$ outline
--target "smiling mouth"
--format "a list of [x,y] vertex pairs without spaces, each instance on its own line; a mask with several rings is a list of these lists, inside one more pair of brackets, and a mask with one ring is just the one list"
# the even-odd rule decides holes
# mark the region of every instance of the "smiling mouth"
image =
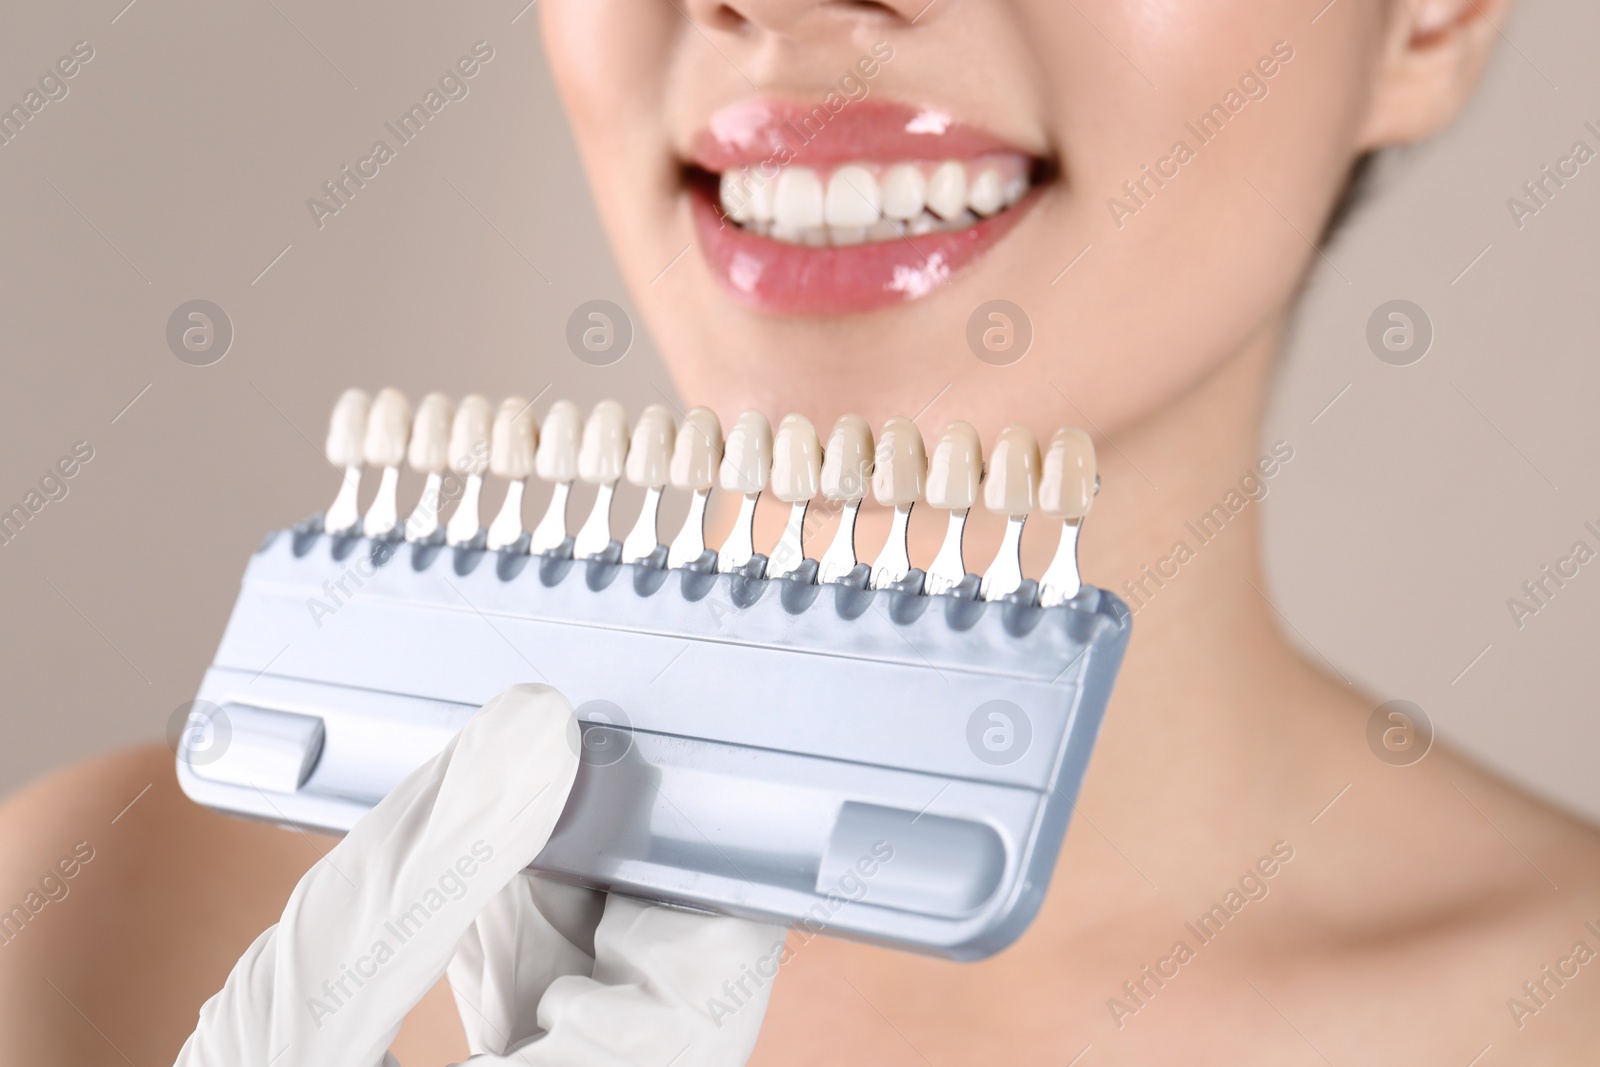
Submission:
[[981,130],[955,123],[941,111],[866,100],[834,113],[781,101],[748,101],[719,112],[698,139],[684,170],[702,252],[713,273],[739,301],[757,310],[781,314],[820,315],[869,311],[929,295],[993,244],[1037,202],[1039,190],[1055,173],[1050,162],[1014,149]]

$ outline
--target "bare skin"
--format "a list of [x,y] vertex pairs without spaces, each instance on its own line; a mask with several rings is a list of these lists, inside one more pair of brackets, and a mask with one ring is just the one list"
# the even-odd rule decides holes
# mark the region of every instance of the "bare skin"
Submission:
[[[1352,159],[1367,149],[1427,136],[1458,111],[1481,69],[1505,6],[1481,0],[1342,0],[1311,28],[1305,5],[1219,0],[1203,5],[943,1],[923,17],[893,5],[688,2],[685,13],[613,0],[548,0],[540,6],[558,77],[620,260],[686,398],[730,415],[744,406],[803,411],[822,427],[843,411],[912,414],[947,380],[923,427],[961,417],[990,440],[1010,420],[1046,433],[1060,422],[1094,421],[1106,484],[1084,533],[1084,574],[1113,589],[1171,551],[1172,542],[1271,449],[1257,435],[1288,308],[1313,254],[1295,230],[1318,232]],[[1374,757],[1365,737],[1374,702],[1288,643],[1260,567],[1256,505],[1249,506],[1138,611],[1132,645],[1042,914],[1016,946],[981,964],[951,964],[819,938],[800,945],[779,979],[753,1063],[770,1066],[844,1060],[882,1064],[1582,1064],[1600,1055],[1600,965],[1584,965],[1559,987],[1540,971],[1570,957],[1577,941],[1599,952],[1600,835],[1438,745],[1416,765],[1395,768]],[[1045,189],[1030,219],[942,290],[902,308],[840,319],[775,319],[737,306],[692,255],[655,287],[649,282],[692,236],[671,152],[710,110],[749,90],[723,59],[763,84],[803,95],[880,35],[899,42],[881,90],[915,102],[929,94],[1032,152],[1056,152],[1076,179]],[[328,842],[198,812],[175,790],[167,752],[154,748],[75,768],[43,780],[0,806],[0,902],[16,899],[77,840],[97,849],[64,899],[0,951],[0,1063],[169,1063],[209,994]],[[1265,107],[1123,231],[1107,230],[1101,202],[1174,126],[1275,38],[1294,36],[1301,65]],[[952,345],[973,305],[995,293],[1015,294],[1035,318],[1037,351],[1002,374]],[[414,1011],[396,1051],[407,1067],[465,1057],[451,1006],[437,992]],[[1212,941],[1188,929],[1277,848],[1273,874]],[[1049,278],[1091,241],[1106,257],[1054,290]],[[982,562],[999,539],[994,520],[975,514],[971,555]],[[913,559],[932,557],[941,522],[913,521]],[[1161,968],[1181,939],[1194,955],[1157,985],[1142,968]],[[1023,547],[1035,574],[1054,547],[1033,528]],[[860,545],[881,544],[885,517],[864,514]],[[1164,94],[1149,95],[1132,66],[1158,72]],[[783,520],[773,507],[760,516],[769,543]],[[1297,225],[1261,206],[1246,177]],[[1075,8],[1126,54],[1108,49]]]

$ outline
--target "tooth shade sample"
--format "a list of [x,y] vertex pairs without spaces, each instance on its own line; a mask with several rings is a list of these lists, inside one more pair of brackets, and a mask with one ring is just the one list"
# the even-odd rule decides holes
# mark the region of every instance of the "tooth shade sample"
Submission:
[[795,231],[823,225],[825,216],[823,187],[815,171],[808,167],[787,166],[782,168],[777,179],[773,205],[773,224],[791,231]]
[[1040,580],[1039,600],[1042,607],[1056,606],[1077,597],[1082,587],[1077,558],[1077,546],[1081,525],[1092,504],[1097,478],[1096,456],[1091,439],[1082,431],[1075,428],[1061,428],[1053,436],[1043,462],[1038,509],[1045,516],[1062,521],[1062,533],[1055,556]]
[[381,390],[373,401],[369,412],[363,449],[366,461],[369,465],[382,468],[380,485],[363,521],[363,532],[369,537],[387,537],[398,524],[397,496],[399,467],[404,461],[412,423],[412,410],[408,400],[400,391],[391,387]]
[[820,483],[820,490],[827,499],[857,504],[865,497],[873,468],[873,439],[867,420],[855,415],[844,415],[834,424],[823,455]]
[[1090,436],[1080,429],[1068,427],[1057,430],[1052,437],[1043,461],[1039,492],[1038,511],[1045,516],[1058,519],[1080,519],[1086,516],[1092,504],[1097,473],[1095,450]]
[[719,474],[719,486],[726,491],[743,495],[739,514],[719,553],[717,570],[726,573],[744,566],[754,557],[753,526],[757,500],[767,481],[772,464],[773,440],[770,425],[762,412],[752,410],[741,413],[728,434]]
[[367,421],[363,449],[365,461],[374,467],[398,467],[404,462],[412,421],[412,411],[408,400],[398,389],[386,388],[378,393],[371,406]]
[[581,559],[592,558],[602,553],[610,543],[610,510],[616,482],[621,478],[625,464],[628,438],[626,414],[621,404],[613,400],[603,400],[594,408],[584,426],[579,455],[579,477],[586,482],[599,486],[594,505],[575,538],[574,557]]
[[492,422],[491,408],[487,398],[477,394],[468,394],[460,403],[451,425],[449,453],[451,467],[467,478],[462,496],[446,528],[446,543],[453,546],[468,545],[478,534],[481,526],[480,507],[482,476],[487,469]]
[[896,164],[886,172],[881,189],[881,213],[888,219],[904,221],[914,219],[922,213],[926,205],[927,183],[920,169],[912,164]]
[[580,447],[581,423],[579,410],[573,402],[559,399],[551,407],[544,420],[540,442],[535,458],[535,472],[541,480],[558,483],[571,482],[577,478]]
[[927,459],[920,431],[911,420],[896,416],[886,421],[878,439],[872,481],[873,496],[883,506],[908,507],[921,497],[927,469]]
[[948,161],[938,165],[929,179],[927,190],[927,209],[941,219],[952,220],[957,218],[967,209],[967,181],[965,168],[960,162]]
[[537,427],[531,412],[531,402],[521,396],[512,396],[501,403],[493,424],[490,469],[494,475],[508,480],[507,491],[501,509],[488,528],[487,547],[493,551],[515,547],[523,535],[522,503],[526,479],[532,474],[537,440]]
[[928,569],[924,590],[931,595],[949,593],[964,579],[966,571],[963,547],[964,529],[969,510],[978,499],[983,469],[981,443],[976,430],[968,423],[957,420],[948,425],[935,446],[930,460],[926,499],[930,505],[949,511],[946,535],[939,551]]
[[331,416],[325,451],[330,462],[343,470],[343,479],[335,500],[324,513],[323,529],[330,533],[343,533],[353,530],[359,523],[358,497],[363,455],[363,446],[370,404],[369,396],[360,389],[351,388],[344,391],[336,403]]
[[870,170],[858,165],[846,165],[835,170],[829,180],[825,201],[825,218],[829,227],[867,227],[880,218],[880,195],[878,182]]
[[927,503],[934,507],[954,511],[965,511],[977,503],[983,468],[981,443],[977,432],[970,424],[959,420],[949,424],[936,444],[930,457],[926,496]]
[[325,450],[329,461],[339,468],[360,467],[363,462],[363,447],[370,404],[370,399],[363,390],[352,388],[344,391],[336,403],[330,421]]
[[781,421],[774,440],[770,482],[774,496],[782,502],[792,504],[812,499],[819,490],[822,455],[821,445],[812,423],[802,415],[789,414]]
[[407,461],[412,470],[425,474],[443,473],[448,463],[453,403],[443,393],[431,392],[423,398],[417,409],[407,454]]
[[603,400],[596,405],[584,426],[578,460],[578,474],[583,481],[597,485],[612,484],[621,478],[626,457],[628,441],[628,429],[625,409],[615,400]]
[[668,484],[670,464],[675,442],[676,430],[675,419],[670,408],[660,404],[652,404],[645,408],[634,428],[628,447],[624,475],[630,484],[646,488],[661,488]]
[[640,512],[631,531],[623,541],[621,561],[627,563],[639,562],[654,552],[659,542],[658,516],[663,487],[667,484],[676,428],[674,416],[668,407],[653,403],[645,408],[633,430],[624,467],[624,476],[630,484],[642,487],[647,491]]
[[405,524],[405,539],[414,543],[433,538],[438,530],[441,505],[442,475],[447,466],[453,406],[449,398],[438,392],[431,392],[424,397],[417,410],[408,448],[407,461],[412,469],[426,476],[424,487],[416,505]]
[[854,543],[854,536],[859,506],[867,491],[873,463],[873,440],[868,423],[859,416],[846,414],[835,423],[824,451],[820,482],[821,493],[829,500],[844,503],[839,527],[830,546],[819,562],[818,583],[838,582],[848,575],[858,564]]
[[872,482],[873,494],[878,503],[895,508],[890,531],[870,573],[870,584],[873,589],[883,589],[905,580],[911,573],[907,542],[909,518],[912,507],[922,494],[926,472],[926,455],[920,432],[911,420],[896,416],[887,420],[878,438]]
[[566,542],[566,512],[572,482],[577,478],[582,424],[577,406],[569,400],[558,400],[551,407],[545,419],[539,448],[535,456],[535,472],[540,479],[554,483],[551,499],[545,514],[532,532],[529,549],[532,554],[558,551]]
[[975,213],[981,216],[994,215],[1006,205],[1004,185],[998,171],[991,169],[983,169],[971,184],[968,190],[968,204]]
[[1036,505],[1041,462],[1036,439],[1026,427],[1011,425],[1002,430],[991,455],[989,469],[983,488],[985,506],[991,511],[1009,516],[1007,526],[995,559],[982,578],[979,595],[986,600],[995,600],[1016,592],[1023,583],[1020,558],[1020,540],[1025,518]]
[[804,522],[807,504],[818,492],[822,459],[820,443],[812,423],[802,415],[789,414],[781,421],[775,437],[771,481],[773,495],[792,507],[784,533],[770,555],[768,577],[783,578],[795,572],[804,560]]
[[988,475],[982,486],[985,507],[992,512],[1022,518],[1033,510],[1037,502],[1041,463],[1037,442],[1032,432],[1023,426],[1013,425],[1002,430],[990,459]]
[[691,495],[688,513],[682,527],[670,546],[667,561],[669,567],[676,568],[697,561],[706,551],[704,536],[705,512],[709,493],[715,483],[723,452],[723,442],[720,424],[714,412],[704,407],[697,407],[686,413],[684,423],[678,430],[669,467],[669,480],[674,487],[690,491]]

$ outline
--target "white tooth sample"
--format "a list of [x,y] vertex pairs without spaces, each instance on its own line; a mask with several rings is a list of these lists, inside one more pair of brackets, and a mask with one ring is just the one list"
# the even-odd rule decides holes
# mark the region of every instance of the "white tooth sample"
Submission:
[[502,401],[493,423],[489,470],[496,476],[508,480],[506,495],[499,513],[489,526],[486,547],[492,551],[517,547],[523,535],[522,508],[526,479],[532,475],[538,430],[531,408],[531,401],[521,396],[512,396]]
[[824,225],[824,190],[816,172],[809,167],[788,166],[781,169],[776,182],[773,205],[773,230],[788,235],[802,235],[806,230]]
[[830,227],[844,228],[867,227],[880,218],[880,195],[878,183],[872,172],[863,166],[851,164],[840,167],[833,172],[828,183],[825,201],[825,220]]
[[412,410],[408,399],[397,389],[386,387],[380,391],[374,399],[369,412],[363,449],[366,464],[383,469],[380,485],[363,521],[362,530],[368,538],[388,538],[399,524],[397,501],[399,467],[405,460],[412,420]]
[[532,533],[529,550],[532,554],[559,550],[567,542],[566,511],[572,483],[577,477],[581,427],[579,410],[572,401],[560,400],[554,403],[546,416],[535,460],[535,472],[541,480],[554,483],[551,499],[545,514]]
[[464,546],[473,541],[481,531],[480,500],[483,474],[487,469],[492,429],[492,414],[489,400],[478,394],[470,394],[462,399],[451,425],[449,448],[449,462],[454,471],[466,479],[461,498],[446,527],[446,543],[452,546]]
[[870,586],[874,589],[884,589],[907,578],[911,571],[907,543],[909,516],[914,504],[922,496],[927,468],[927,457],[920,432],[911,420],[897,416],[886,421],[877,441],[872,479],[873,496],[880,505],[894,507],[894,515],[887,539],[870,572]]
[[724,213],[733,221],[743,223],[753,219],[750,201],[750,190],[746,178],[746,171],[741,169],[725,171],[721,174],[719,184],[719,199]]
[[947,161],[936,166],[929,180],[927,191],[927,209],[943,220],[952,220],[961,215],[967,208],[967,184],[965,167],[961,162]]
[[405,523],[405,540],[412,542],[421,542],[434,537],[440,529],[441,496],[444,473],[448,466],[449,442],[454,406],[450,399],[441,392],[430,392],[421,401],[416,411],[406,460],[412,470],[425,476],[425,484],[415,507]]
[[784,532],[769,557],[767,577],[782,578],[795,573],[804,561],[804,521],[808,505],[819,489],[822,458],[822,449],[813,424],[801,414],[789,414],[782,419],[774,439],[770,482],[773,495],[782,502],[790,504],[791,510]]
[[663,488],[669,483],[669,470],[676,431],[676,421],[671,409],[661,404],[651,404],[645,408],[634,428],[628,445],[624,476],[630,484],[645,489],[645,497],[639,514],[632,529],[623,541],[621,562],[637,563],[649,556],[660,543],[658,522],[659,508]]
[[581,480],[598,487],[594,506],[574,540],[574,557],[581,560],[596,557],[605,552],[611,541],[610,512],[616,484],[623,474],[628,446],[629,432],[625,410],[618,401],[602,400],[594,408],[584,426],[580,445],[578,469]]
[[1077,559],[1077,544],[1081,524],[1091,507],[1096,490],[1098,474],[1093,441],[1080,429],[1068,427],[1055,431],[1043,460],[1037,509],[1040,514],[1064,523],[1056,554],[1040,581],[1040,604],[1044,607],[1056,606],[1076,597],[1082,588]]
[[930,459],[926,498],[928,505],[949,511],[946,537],[929,570],[925,590],[930,594],[948,593],[962,581],[966,572],[963,550],[964,528],[970,508],[978,501],[983,467],[982,449],[978,433],[969,423],[958,420],[949,424],[936,444]]
[[742,499],[739,513],[727,538],[718,553],[717,567],[718,573],[727,573],[743,567],[754,558],[753,529],[756,505],[769,476],[772,461],[773,437],[769,422],[760,411],[748,410],[739,415],[728,434],[719,473],[719,487],[725,491],[741,494]]
[[967,202],[972,211],[981,216],[989,216],[1001,210],[1006,205],[1005,192],[999,172],[992,168],[984,168],[972,182],[967,194]]
[[991,455],[988,473],[982,488],[985,507],[990,511],[1008,516],[1007,526],[999,549],[993,562],[983,575],[979,595],[986,600],[996,600],[1017,591],[1023,582],[1020,557],[1020,540],[1026,516],[1036,507],[1041,473],[1041,460],[1036,439],[1031,431],[1021,425],[1011,425],[1002,430]]
[[903,163],[892,166],[884,176],[881,193],[881,208],[883,216],[889,219],[907,221],[917,218],[925,210],[927,199],[927,183],[920,169],[915,164]]
[[685,423],[678,429],[669,466],[669,480],[673,487],[689,491],[691,496],[687,517],[679,533],[670,546],[667,561],[669,568],[677,568],[696,561],[707,552],[704,536],[705,512],[709,494],[715,484],[723,454],[723,440],[720,424],[714,412],[704,407],[695,407],[685,414]]
[[858,565],[854,537],[859,507],[866,494],[873,469],[873,439],[868,422],[859,416],[847,413],[836,422],[824,449],[819,488],[826,499],[842,504],[840,524],[832,542],[819,562],[818,583],[836,582],[844,578]]
[[358,498],[363,458],[363,447],[370,402],[368,394],[358,388],[344,390],[333,409],[324,452],[332,465],[343,469],[343,479],[335,500],[324,514],[323,529],[331,535],[353,531],[360,522]]

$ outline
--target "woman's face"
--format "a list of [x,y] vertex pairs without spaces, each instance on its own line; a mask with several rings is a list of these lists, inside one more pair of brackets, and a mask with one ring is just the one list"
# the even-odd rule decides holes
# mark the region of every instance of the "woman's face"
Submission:
[[1390,28],[1389,0],[1265,0],[914,0],[868,3],[791,0],[544,0],[546,42],[620,267],[686,398],[730,416],[743,407],[802,412],[823,428],[847,410],[880,424],[890,414],[925,415],[924,434],[952,416],[969,418],[990,440],[1001,422],[1024,421],[1045,434],[1075,408],[1106,433],[1155,409],[1279,318],[1299,283],[1355,158],[1385,133],[1377,110]]

